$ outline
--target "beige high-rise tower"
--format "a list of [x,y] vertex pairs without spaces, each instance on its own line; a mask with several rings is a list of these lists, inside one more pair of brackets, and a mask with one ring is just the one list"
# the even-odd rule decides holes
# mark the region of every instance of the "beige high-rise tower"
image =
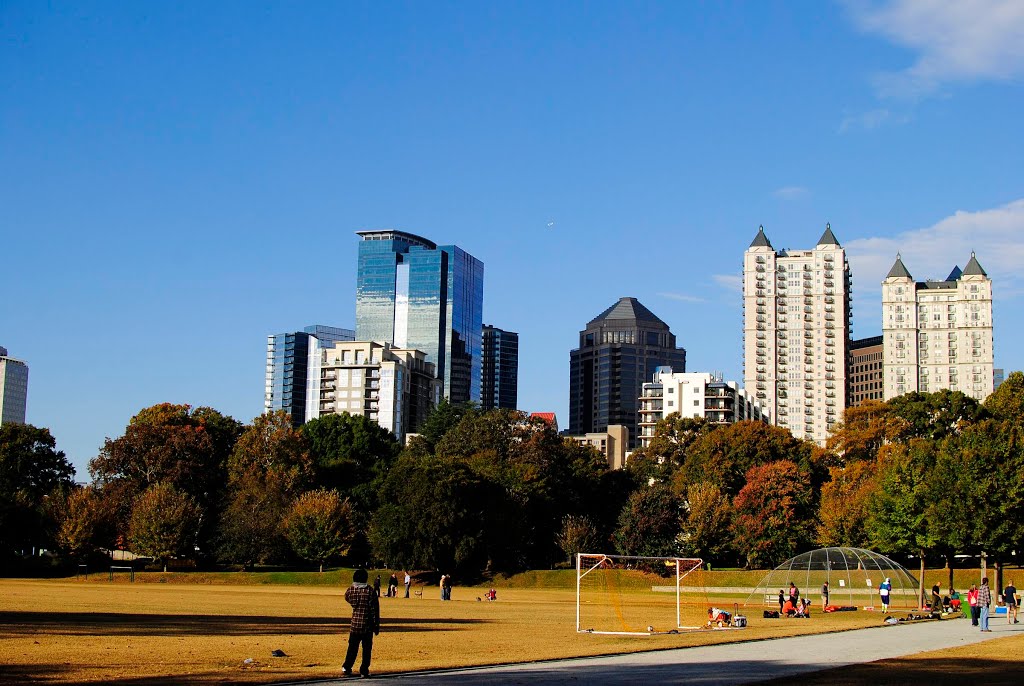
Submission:
[[962,272],[957,266],[944,281],[915,282],[899,256],[882,284],[883,328],[884,398],[889,399],[913,391],[932,392],[944,389],[958,390],[982,402],[993,390],[993,343],[992,282],[973,254]]
[[847,373],[851,310],[850,271],[844,250],[828,226],[814,249],[775,251],[761,227],[744,256],[744,381],[746,389],[753,392],[772,423],[789,429],[795,437],[810,439],[823,444],[832,425],[841,420],[847,401]]

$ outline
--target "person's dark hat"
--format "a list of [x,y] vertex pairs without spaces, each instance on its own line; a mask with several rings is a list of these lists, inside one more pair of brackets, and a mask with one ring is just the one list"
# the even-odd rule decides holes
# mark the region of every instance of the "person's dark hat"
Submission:
[[364,569],[356,569],[353,574],[353,581],[357,583],[366,583],[368,579],[368,572]]

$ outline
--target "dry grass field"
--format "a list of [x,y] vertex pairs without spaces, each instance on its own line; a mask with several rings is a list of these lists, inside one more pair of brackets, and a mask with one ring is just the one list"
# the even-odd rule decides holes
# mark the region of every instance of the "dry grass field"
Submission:
[[[248,586],[90,581],[0,580],[0,680],[4,683],[64,684],[77,683],[153,684],[262,683],[339,676],[349,612],[341,586]],[[498,602],[476,601],[484,589],[455,587],[452,602],[440,602],[435,588],[426,587],[422,597],[382,599],[383,629],[375,644],[373,667],[377,674],[433,668],[491,664],[627,652],[876,626],[882,617],[875,613],[815,614],[811,619],[763,620],[760,606],[749,609],[750,626],[747,630],[711,631],[637,637],[578,634],[575,630],[575,593],[564,589],[500,589]],[[593,596],[595,602],[585,609],[585,625],[606,623],[611,630],[651,618],[657,629],[668,628],[666,616],[674,622],[674,598],[669,594],[648,594],[624,589],[617,593]],[[683,622],[703,622],[708,600],[732,608],[732,599],[704,598]],[[274,649],[284,650],[288,657],[272,658]]]

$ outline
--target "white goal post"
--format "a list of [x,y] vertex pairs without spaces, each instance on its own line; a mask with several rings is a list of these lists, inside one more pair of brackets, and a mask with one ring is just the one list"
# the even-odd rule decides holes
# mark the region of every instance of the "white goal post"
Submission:
[[592,575],[606,574],[610,570],[632,569],[647,563],[655,566],[675,569],[675,630],[693,630],[701,628],[696,626],[683,626],[681,609],[682,597],[682,580],[690,573],[701,568],[703,560],[699,558],[655,557],[618,555],[595,553],[578,553],[576,561],[576,629],[578,633],[643,636],[664,632],[654,631],[653,626],[648,626],[647,631],[630,629],[624,626],[622,631],[582,627],[581,608],[584,579]]

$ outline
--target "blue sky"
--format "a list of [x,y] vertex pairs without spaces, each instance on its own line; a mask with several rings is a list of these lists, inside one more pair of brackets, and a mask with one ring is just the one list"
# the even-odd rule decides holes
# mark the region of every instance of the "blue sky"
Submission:
[[28,421],[49,427],[85,479],[88,459],[142,407],[163,401],[210,405],[247,422],[262,409],[265,335],[314,323],[353,326],[356,230],[393,227],[462,247],[486,263],[484,321],[521,333],[520,408],[567,416],[568,355],[585,323],[622,296],[635,296],[669,324],[688,351],[689,369],[741,377],[741,302],[738,290],[742,253],[762,223],[776,248],[813,246],[828,221],[852,257],[855,337],[880,334],[879,283],[899,250],[914,278],[942,278],[973,251],[995,280],[996,366],[1021,369],[1024,215],[1024,2],[1008,2],[492,3],[49,3],[7,1],[0,8],[0,344],[31,365]]

